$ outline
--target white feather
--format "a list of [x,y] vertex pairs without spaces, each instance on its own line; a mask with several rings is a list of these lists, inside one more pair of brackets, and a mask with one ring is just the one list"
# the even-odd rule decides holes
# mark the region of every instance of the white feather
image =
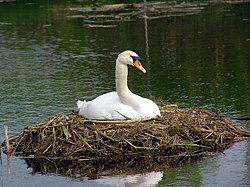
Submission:
[[[88,119],[107,119],[111,120],[118,119],[149,119],[154,118],[160,115],[160,111],[157,105],[152,101],[132,93],[127,87],[128,65],[133,65],[133,58],[131,56],[135,57],[139,55],[131,51],[125,51],[119,55],[116,61],[116,92],[112,92],[104,94],[98,97],[91,101],[85,102],[87,101],[77,101],[77,105],[79,109],[79,115],[80,115]],[[141,65],[140,69],[142,72],[146,72],[144,68]]]

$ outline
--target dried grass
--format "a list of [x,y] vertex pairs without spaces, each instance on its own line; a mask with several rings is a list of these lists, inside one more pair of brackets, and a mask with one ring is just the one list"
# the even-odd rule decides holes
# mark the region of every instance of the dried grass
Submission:
[[134,156],[150,154],[162,156],[188,156],[205,155],[214,152],[222,151],[233,143],[250,137],[249,133],[239,129],[226,119],[219,116],[215,116],[206,110],[196,109],[182,109],[166,106],[161,107],[162,118],[148,121],[103,121],[87,120],[78,116],[75,112],[70,115],[58,114],[53,117],[46,120],[31,127],[27,127],[22,133],[10,140],[10,145],[12,150],[16,155],[42,157],[66,160],[85,161],[90,160],[120,158],[120,156]]

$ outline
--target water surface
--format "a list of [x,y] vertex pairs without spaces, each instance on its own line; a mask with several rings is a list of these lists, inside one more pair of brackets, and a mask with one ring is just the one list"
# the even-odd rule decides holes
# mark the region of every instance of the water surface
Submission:
[[[84,21],[80,19],[68,19],[70,3],[21,3],[14,2],[0,4],[0,79],[1,83],[0,94],[1,105],[0,114],[0,126],[8,125],[11,135],[18,133],[26,126],[34,124],[58,113],[70,113],[78,99],[90,100],[101,94],[115,90],[114,75],[114,63],[118,53],[126,49],[132,49],[140,55],[143,64],[148,73],[144,75],[131,67],[129,71],[129,86],[132,91],[142,96],[159,98],[166,103],[177,104],[181,107],[200,107],[222,114],[229,118],[250,116],[249,84],[250,56],[250,4],[231,5],[207,7],[198,14],[186,16],[171,17],[162,19],[146,20],[147,24],[145,28],[145,20],[141,19],[119,23],[117,27],[111,28],[88,28],[84,26]],[[11,175],[7,176],[6,156],[2,154],[1,185],[8,186],[56,186],[136,186],[140,184],[152,186],[213,186],[250,186],[250,148],[249,141],[244,141],[236,144],[224,153],[214,157],[206,158],[199,162],[175,168],[162,172],[157,172],[127,176],[110,176],[97,180],[90,180],[86,178],[82,180],[53,175],[32,175],[32,170],[26,168],[24,161],[15,157],[11,158]],[[234,121],[239,127],[250,130],[248,121]],[[0,140],[4,141],[4,133],[1,129]]]

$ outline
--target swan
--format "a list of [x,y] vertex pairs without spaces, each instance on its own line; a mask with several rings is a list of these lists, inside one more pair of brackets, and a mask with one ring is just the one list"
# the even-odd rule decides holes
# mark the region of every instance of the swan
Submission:
[[134,52],[130,50],[125,51],[120,53],[116,60],[116,71],[115,75],[116,81],[116,91],[110,92],[97,97],[93,100],[87,102],[78,100],[77,102],[77,106],[79,110],[79,115],[83,117],[88,119],[105,120],[121,120],[126,119],[141,120],[145,120],[155,118],[161,116],[159,108],[152,100],[142,97],[131,92],[128,87],[127,83],[128,69],[128,64],[135,67],[144,73],[146,73],[146,71],[143,67],[140,62],[140,57]]

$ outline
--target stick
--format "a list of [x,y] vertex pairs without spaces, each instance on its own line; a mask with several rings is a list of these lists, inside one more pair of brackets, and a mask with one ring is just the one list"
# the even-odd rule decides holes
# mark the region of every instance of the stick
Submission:
[[135,149],[138,150],[138,149],[147,150],[154,150],[157,148],[147,147],[139,147],[134,145],[130,142],[124,138],[122,139]]
[[7,154],[10,155],[11,155],[11,148],[9,143],[8,130],[8,126],[4,126],[5,130],[6,144]]
[[89,126],[87,127],[95,131],[99,134],[108,139],[114,142],[115,140],[104,133],[98,130],[98,129],[91,126]]
[[5,130],[6,144],[7,153],[8,163],[8,176],[10,176],[10,162],[11,150],[9,142],[8,131],[8,126],[4,126]]
[[55,155],[56,155],[55,147],[56,141],[56,132],[54,126],[53,129],[53,143],[52,148]]

